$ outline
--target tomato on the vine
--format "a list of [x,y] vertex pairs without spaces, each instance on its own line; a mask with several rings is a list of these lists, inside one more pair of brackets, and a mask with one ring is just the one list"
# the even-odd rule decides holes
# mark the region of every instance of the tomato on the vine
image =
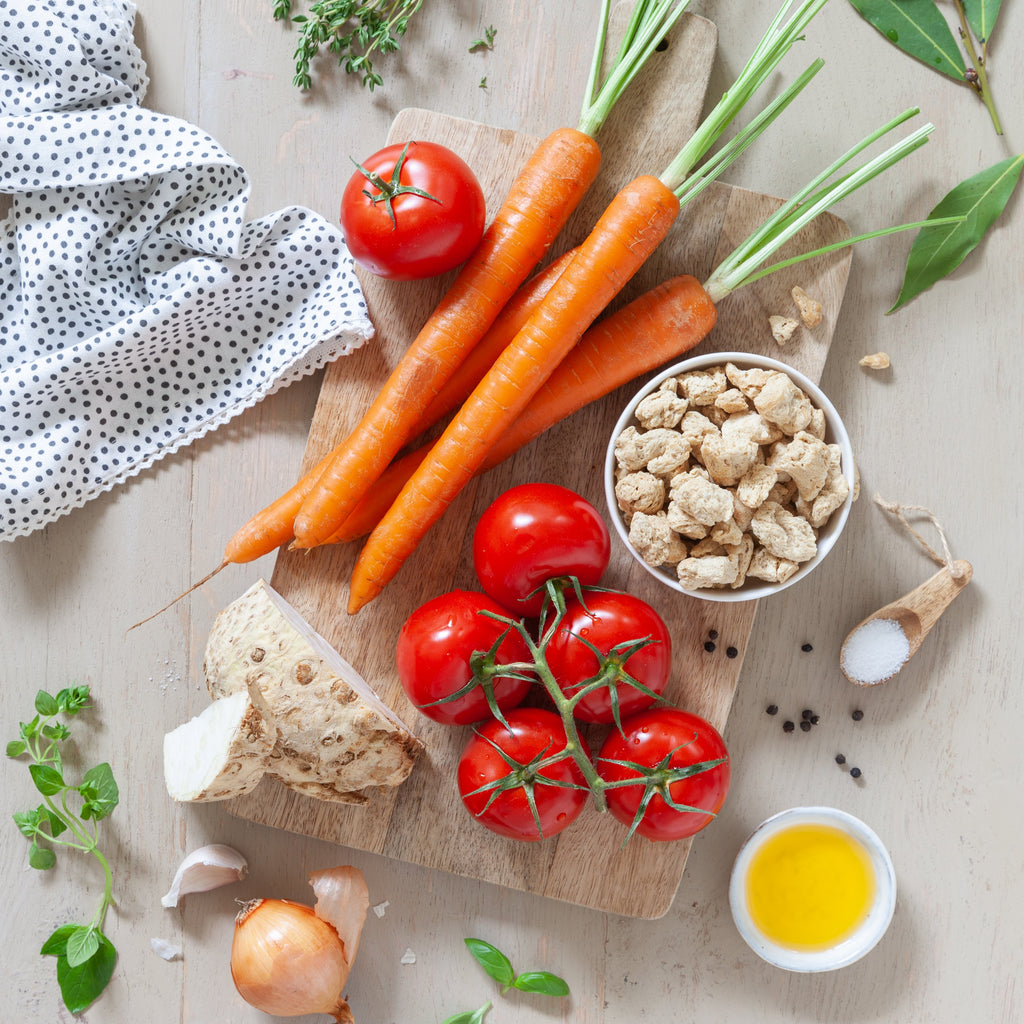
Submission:
[[458,787],[463,803],[475,820],[499,835],[523,841],[536,841],[556,835],[572,823],[583,808],[589,796],[584,776],[570,754],[558,757],[568,744],[561,718],[550,710],[527,707],[514,709],[507,714],[507,726],[494,719],[477,728],[462,753],[457,770]]
[[[730,768],[727,749],[721,736],[711,724],[699,716],[675,707],[658,707],[639,712],[622,723],[622,731],[613,730],[601,747],[596,765],[599,774],[608,784],[635,778],[638,784],[605,789],[609,812],[617,819],[651,840],[669,841],[691,836],[709,824],[724,802],[730,784]],[[721,759],[721,763],[699,770],[701,766]],[[675,807],[664,799],[666,792]],[[645,776],[649,776],[650,784],[645,784]]]
[[520,616],[532,617],[540,613],[544,592],[535,593],[550,578],[574,576],[584,585],[596,585],[607,567],[610,555],[610,536],[605,522],[595,507],[580,495],[562,486],[544,483],[531,483],[513,487],[497,497],[480,517],[473,535],[473,557],[476,574],[484,590],[494,599]]
[[386,146],[364,161],[348,182],[342,196],[340,219],[347,246],[355,261],[379,276],[394,280],[416,280],[443,274],[464,262],[480,242],[486,221],[486,203],[479,181],[470,167],[450,149],[432,142],[411,142]]
[[[509,618],[511,614],[485,594],[464,590],[456,590],[435,597],[413,611],[401,628],[396,649],[397,673],[407,696],[425,716],[443,724],[463,725],[478,722],[493,715],[484,688],[479,684],[453,700],[446,700],[474,681],[475,670],[489,661],[496,665],[526,662],[532,664],[532,657],[521,634],[482,613],[489,612]],[[492,676],[490,682],[497,707],[503,711],[516,707],[522,702],[532,683],[530,678]]]
[[[665,689],[671,672],[672,646],[669,630],[658,612],[646,602],[630,594],[616,591],[583,590],[582,598],[567,596],[565,613],[545,649],[547,664],[565,697],[573,698],[583,684],[600,675],[605,683],[581,697],[573,712],[578,721],[612,723],[650,706]],[[632,678],[649,692],[631,685]]]

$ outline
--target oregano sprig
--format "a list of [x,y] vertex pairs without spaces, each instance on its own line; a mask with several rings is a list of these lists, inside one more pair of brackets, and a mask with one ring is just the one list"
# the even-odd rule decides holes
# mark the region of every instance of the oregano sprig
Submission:
[[78,786],[66,782],[60,745],[70,737],[70,730],[57,716],[71,718],[90,707],[88,686],[73,686],[52,695],[40,689],[34,701],[35,716],[31,721],[20,723],[19,738],[6,744],[6,756],[13,758],[29,757],[28,771],[43,800],[36,808],[12,815],[16,825],[29,842],[29,865],[38,870],[51,870],[57,863],[57,849],[62,847],[92,854],[104,870],[104,887],[98,909],[88,924],[68,924],[57,928],[42,946],[40,954],[57,957],[57,976],[65,1006],[75,1015],[90,1005],[101,993],[111,979],[117,952],[102,930],[107,910],[114,903],[110,863],[98,847],[98,823],[114,811],[120,795],[109,764],[104,762],[86,770]]

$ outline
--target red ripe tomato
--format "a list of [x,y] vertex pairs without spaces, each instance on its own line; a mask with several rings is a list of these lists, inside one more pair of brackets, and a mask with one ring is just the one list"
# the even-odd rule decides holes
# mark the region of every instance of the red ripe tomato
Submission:
[[[677,708],[663,707],[642,711],[623,722],[623,732],[613,731],[602,746],[596,766],[600,776],[608,783],[637,777],[639,784],[606,790],[609,811],[619,821],[632,827],[645,796],[644,772],[615,762],[629,762],[644,769],[667,769],[669,773],[705,762],[725,759],[721,764],[685,778],[663,779],[662,785],[654,791],[636,827],[637,832],[654,841],[669,841],[691,836],[709,824],[724,802],[730,784],[730,766],[724,741],[715,728],[701,717]],[[671,806],[664,798],[665,789],[677,806]]]
[[482,514],[474,531],[473,556],[475,571],[484,590],[494,599],[520,616],[533,617],[539,613],[544,596],[543,591],[533,594],[550,578],[576,576],[584,586],[596,584],[606,569],[610,555],[610,536],[606,525],[596,508],[577,493],[555,484],[531,483],[511,488],[500,495]]
[[[459,792],[465,806],[471,815],[489,830],[506,837],[523,841],[537,841],[559,833],[574,821],[590,796],[582,773],[570,754],[538,769],[538,763],[564,750],[567,740],[561,720],[554,712],[536,708],[517,708],[507,714],[508,728],[494,719],[479,727],[464,749],[457,770]],[[540,777],[583,787],[579,789],[543,783]],[[532,792],[537,818],[530,805],[528,790]],[[510,767],[502,754],[523,767]]]
[[[470,591],[456,590],[431,599],[411,614],[400,631],[396,652],[397,673],[408,697],[424,715],[443,724],[463,725],[478,722],[492,715],[484,690],[479,685],[455,700],[436,703],[463,689],[474,677],[474,659],[490,651],[507,627],[479,612],[488,611],[510,618],[510,614],[485,594]],[[520,705],[531,685],[530,679],[494,678],[492,682],[497,705],[503,712]],[[526,643],[515,630],[511,630],[494,655],[494,663],[533,662]]]
[[[615,591],[583,591],[583,602],[574,596],[567,599],[565,614],[546,648],[547,664],[565,695],[571,698],[584,683],[600,674],[609,682],[582,697],[574,710],[574,716],[581,721],[603,723],[616,721],[615,709],[617,704],[619,720],[650,706],[656,698],[629,684],[630,677],[658,696],[664,691],[670,675],[672,654],[671,638],[664,620],[649,604],[629,594]],[[636,642],[650,637],[651,642],[637,650]],[[604,667],[594,648],[605,656]]]
[[432,142],[413,142],[385,147],[363,162],[349,181],[342,196],[340,219],[347,246],[355,261],[381,277],[396,280],[422,279],[445,273],[465,261],[479,243],[485,227],[486,205],[480,183],[468,165],[450,149]]

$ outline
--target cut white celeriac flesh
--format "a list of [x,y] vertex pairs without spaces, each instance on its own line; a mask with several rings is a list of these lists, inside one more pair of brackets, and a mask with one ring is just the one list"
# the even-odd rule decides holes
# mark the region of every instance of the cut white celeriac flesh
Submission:
[[188,802],[224,800],[242,795],[254,789],[263,776],[276,740],[276,728],[254,703],[246,688],[223,700],[215,701],[199,715],[165,735],[163,748],[165,785],[171,797],[177,801]]
[[206,683],[214,702],[256,686],[278,728],[278,738],[266,771],[288,787],[316,798],[352,803],[366,802],[365,788],[398,785],[407,778],[423,746],[396,714],[380,699],[364,678],[266,581],[260,580],[216,617],[208,639],[204,661]]

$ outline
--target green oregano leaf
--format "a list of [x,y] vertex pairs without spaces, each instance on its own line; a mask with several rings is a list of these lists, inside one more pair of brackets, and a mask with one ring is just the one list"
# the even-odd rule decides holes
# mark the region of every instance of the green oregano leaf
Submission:
[[990,37],[1001,6],[1001,0],[963,0],[963,5],[968,23],[979,43],[984,44]]
[[896,302],[888,312],[892,313],[956,268],[977,245],[991,225],[997,220],[1010,198],[1024,168],[1024,154],[1008,158],[969,178],[954,187],[929,214],[928,220],[951,217],[963,218],[957,223],[922,228],[915,238],[908,257],[903,283]]
[[515,989],[525,992],[545,995],[555,997],[567,997],[570,993],[569,986],[562,978],[552,973],[545,971],[523,972],[515,978],[512,985]]
[[87,926],[81,926],[70,934],[67,940],[65,952],[69,967],[77,967],[92,958],[99,948],[100,943],[98,934],[95,929]]
[[32,839],[38,831],[41,817],[39,810],[34,810],[23,812],[15,812],[12,816],[15,823],[23,835],[27,838]]
[[465,944],[471,954],[483,968],[488,975],[503,986],[508,987],[513,983],[515,976],[511,963],[506,955],[489,943],[483,940],[474,938],[465,938]]
[[30,764],[28,769],[37,790],[44,796],[52,796],[62,791],[66,787],[61,773],[49,765],[40,763]]
[[119,798],[119,792],[110,765],[104,762],[88,770],[83,777],[79,790],[85,802],[82,812],[83,819],[100,820],[110,814],[117,805]]
[[[86,961],[73,966],[66,955],[58,956],[57,969],[58,980],[65,1005],[72,1014],[81,1013],[100,995],[112,976],[116,960],[116,952],[112,944],[101,932],[95,931],[97,946],[95,953]],[[69,937],[67,945],[71,945]]]
[[47,717],[51,717],[57,714],[60,709],[56,698],[42,690],[38,690],[35,700],[35,710],[42,716]]
[[966,68],[963,57],[947,21],[933,0],[850,0],[854,7],[865,19],[895,46],[945,75],[963,81]]
[[71,934],[83,926],[75,924],[66,924],[57,928],[44,943],[40,951],[40,955],[59,956],[65,955],[67,944]]
[[34,869],[43,871],[52,869],[56,863],[56,855],[54,851],[48,847],[39,846],[34,840],[29,847],[29,865]]
[[6,753],[7,757],[14,758],[19,757],[27,751],[27,744],[22,740],[9,741],[6,747]]

